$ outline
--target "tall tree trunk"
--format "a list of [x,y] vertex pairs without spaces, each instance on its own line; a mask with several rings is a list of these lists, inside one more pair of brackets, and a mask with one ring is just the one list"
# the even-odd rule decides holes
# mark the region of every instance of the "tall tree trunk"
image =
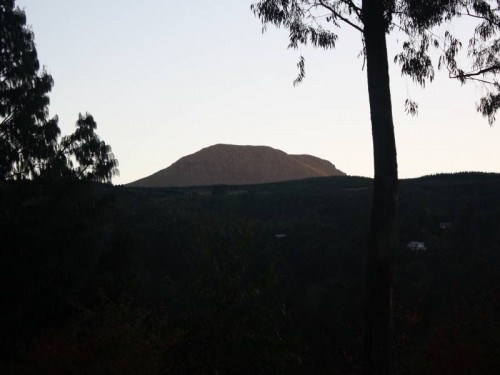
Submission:
[[392,306],[393,272],[392,257],[395,241],[395,226],[397,211],[398,179],[397,174],[397,161],[390,91],[386,39],[386,23],[384,19],[383,0],[363,0],[363,16],[369,98],[371,115],[375,173],[372,215],[367,256],[365,296],[364,327],[364,374],[389,375],[392,371]]

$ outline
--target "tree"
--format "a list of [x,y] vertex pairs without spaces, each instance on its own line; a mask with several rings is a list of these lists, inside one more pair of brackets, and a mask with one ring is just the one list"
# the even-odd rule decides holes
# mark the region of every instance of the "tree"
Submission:
[[0,153],[0,179],[32,177],[38,173],[48,159],[53,156],[54,147],[60,131],[57,122],[57,116],[49,120],[48,115],[49,93],[53,85],[52,77],[44,70],[40,71],[40,67],[35,46],[33,33],[26,25],[26,17],[24,12],[14,7],[14,0],[1,0],[0,5]]
[[61,141],[55,149],[56,151],[53,158],[52,158],[43,174],[61,177],[66,177],[103,182],[110,181],[112,177],[118,173],[117,169],[118,163],[111,151],[111,147],[104,142],[99,137],[94,131],[97,125],[91,114],[87,113],[85,115],[79,114],[79,118],[76,123],[77,128],[73,134],[62,137]]
[[[289,49],[310,43],[315,47],[330,49],[334,48],[338,37],[334,30],[346,25],[358,31],[363,44],[362,54],[366,63],[372,130],[375,174],[372,215],[366,263],[364,327],[364,374],[389,374],[391,370],[392,330],[392,301],[393,275],[392,254],[394,249],[397,208],[398,186],[397,161],[390,91],[386,35],[394,33],[405,38],[401,51],[393,60],[401,65],[401,72],[423,86],[434,79],[434,66],[448,70],[450,77],[464,83],[470,79],[483,83],[488,92],[480,101],[477,108],[490,122],[494,121],[496,111],[500,108],[500,85],[494,78],[496,73],[500,71],[500,39],[495,39],[496,34],[500,31],[499,2],[492,0],[262,0],[250,6],[254,13],[262,22],[265,28],[268,24],[289,29]],[[466,61],[470,64],[468,69],[460,65],[461,41],[443,27],[459,16],[466,16],[479,22],[469,42]],[[298,64],[299,74],[294,84],[300,83],[305,76],[305,62],[302,56]],[[405,103],[406,111],[412,114],[417,114],[418,104],[408,99]],[[431,57],[430,47],[437,49],[439,57],[436,64]]]
[[41,71],[34,40],[34,34],[26,24],[25,12],[15,7],[15,0],[0,0],[0,180],[27,179],[50,175],[69,176],[107,182],[118,172],[117,163],[109,147],[95,134],[96,123],[90,115],[80,116],[75,133],[58,141],[60,133],[57,116],[49,118],[49,94],[53,85],[53,79],[43,68]]

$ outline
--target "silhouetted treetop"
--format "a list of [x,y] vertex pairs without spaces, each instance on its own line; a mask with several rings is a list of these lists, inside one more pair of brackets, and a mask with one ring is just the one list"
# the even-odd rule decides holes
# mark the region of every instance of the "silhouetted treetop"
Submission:
[[0,5],[0,151],[2,157],[0,161],[0,178],[26,178],[36,176],[44,166],[48,159],[54,155],[54,147],[60,131],[57,122],[57,116],[49,120],[48,113],[49,98],[47,94],[51,91],[53,84],[52,77],[44,70],[40,71],[40,67],[35,46],[33,33],[26,25],[26,17],[24,12],[14,7],[14,1],[8,0],[1,0]]
[[91,114],[87,113],[84,115],[80,114],[76,124],[76,129],[74,133],[68,136],[63,137],[58,148],[58,156],[63,159],[68,173],[76,178],[102,182],[110,181],[118,172],[117,168],[118,162],[111,151],[111,147],[101,140],[95,132],[97,125]]

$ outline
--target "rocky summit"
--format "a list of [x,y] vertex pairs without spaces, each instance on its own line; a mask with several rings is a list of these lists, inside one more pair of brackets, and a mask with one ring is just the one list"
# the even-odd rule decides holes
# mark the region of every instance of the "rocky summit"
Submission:
[[129,186],[144,187],[176,187],[224,184],[231,185],[237,185],[256,184],[301,179],[315,177],[338,176],[346,174],[338,169],[331,162],[309,155],[290,155],[282,151],[266,146],[246,146],[222,144],[218,144],[203,149],[193,154],[181,158],[170,166],[151,175],[128,184]]

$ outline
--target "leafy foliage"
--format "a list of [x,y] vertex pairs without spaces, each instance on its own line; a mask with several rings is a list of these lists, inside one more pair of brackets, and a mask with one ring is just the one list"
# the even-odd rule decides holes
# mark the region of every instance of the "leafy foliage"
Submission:
[[44,70],[40,71],[40,67],[35,46],[33,33],[26,25],[26,17],[24,12],[14,7],[14,0],[2,0],[0,4],[0,156],[0,179],[12,178],[31,177],[38,175],[49,159],[53,156],[57,137],[60,132],[57,123],[57,116],[49,120],[48,115],[49,93],[53,85],[52,77]]
[[76,124],[77,129],[73,134],[63,137],[56,150],[56,157],[49,167],[49,174],[59,173],[64,176],[70,176],[74,178],[103,182],[110,181],[113,176],[117,174],[117,169],[118,163],[111,151],[111,147],[101,140],[95,132],[97,125],[92,116],[88,113],[84,116],[79,113],[79,118]]
[[[497,0],[431,0],[427,1],[413,0],[392,0],[383,2],[386,32],[395,34],[406,39],[401,46],[401,51],[394,57],[394,61],[400,65],[402,75],[410,78],[416,83],[423,86],[428,82],[432,82],[435,76],[435,67],[446,70],[451,78],[458,79],[462,84],[472,80],[481,85],[486,93],[478,102],[477,109],[492,124],[495,119],[495,114],[500,107],[500,86],[495,76],[500,70],[500,40],[498,36],[500,29],[500,16]],[[297,48],[300,44],[305,45],[309,43],[315,47],[326,49],[334,48],[338,35],[337,30],[343,25],[360,31],[360,36],[363,42],[364,21],[361,0],[262,0],[252,5],[253,12],[261,20],[265,27],[269,24],[289,29],[289,48]],[[467,44],[466,56],[461,52],[464,44],[455,34],[452,28],[448,28],[452,21],[461,17],[478,22]],[[300,74],[293,84],[301,82],[305,75],[303,56],[298,65]],[[415,116],[416,106],[406,100],[405,105],[406,112]],[[433,51],[437,51],[437,61],[433,61]],[[367,53],[363,48],[361,55]]]

